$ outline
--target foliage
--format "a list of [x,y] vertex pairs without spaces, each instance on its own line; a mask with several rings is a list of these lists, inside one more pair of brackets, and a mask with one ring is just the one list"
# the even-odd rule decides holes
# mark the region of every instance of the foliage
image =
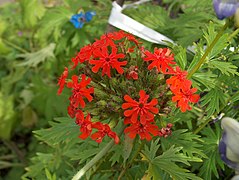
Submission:
[[[99,101],[90,103],[85,109],[98,121],[103,118],[105,123],[111,122],[110,127],[115,127],[114,131],[120,136],[120,143],[115,146],[107,136],[100,144],[90,139],[83,140],[79,138],[81,128],[67,114],[68,99],[71,91],[65,89],[61,96],[57,96],[57,82],[61,73],[69,60],[77,54],[82,47],[93,42],[106,32],[111,6],[111,0],[86,1],[82,0],[55,0],[51,1],[35,0],[20,0],[13,3],[0,5],[0,135],[1,142],[0,153],[0,171],[2,179],[69,179],[90,163],[91,160],[101,153],[105,154],[85,172],[83,179],[222,179],[230,179],[233,174],[233,170],[224,165],[218,152],[218,145],[222,135],[219,116],[223,115],[239,120],[239,74],[238,31],[233,24],[232,19],[220,21],[216,18],[211,1],[205,0],[198,1],[190,0],[172,0],[152,1],[123,10],[123,13],[174,40],[177,44],[168,44],[174,55],[175,61],[181,69],[190,73],[198,66],[196,72],[188,76],[192,82],[192,86],[197,88],[201,98],[191,111],[181,112],[171,100],[173,95],[164,84],[169,75],[165,74],[154,76],[149,72],[141,75],[142,81],[138,84],[134,82],[130,85],[114,77],[110,80],[104,77],[93,76],[91,85],[95,87],[95,96]],[[156,136],[150,141],[142,140],[138,137],[132,139],[122,133],[123,125],[123,110],[121,106],[124,101],[123,97],[117,97],[124,92],[132,91],[142,85],[147,86],[147,93],[153,94],[153,98],[160,96],[159,113],[155,114],[156,125],[164,130],[168,124],[173,124],[172,130],[162,137]],[[70,21],[71,16],[80,12],[95,11],[97,15],[80,29],[76,29]],[[81,64],[79,69],[71,70],[71,74],[76,74],[83,71],[89,74],[89,67],[85,64]],[[145,49],[161,48],[165,46],[148,43],[142,40]],[[138,56],[128,53],[126,57],[136,59],[139,67],[143,68]],[[214,41],[227,21],[227,26],[215,43]],[[160,82],[156,81],[154,77],[160,78]],[[139,94],[135,93],[133,100]],[[203,63],[198,63],[204,58]],[[109,147],[106,152],[104,147]]]

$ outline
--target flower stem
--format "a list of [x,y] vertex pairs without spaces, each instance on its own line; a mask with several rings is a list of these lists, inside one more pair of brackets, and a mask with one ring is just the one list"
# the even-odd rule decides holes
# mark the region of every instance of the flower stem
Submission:
[[205,122],[194,131],[193,134],[198,134],[212,119],[210,118],[208,118]]
[[30,53],[28,51],[22,48],[11,42],[7,40],[2,38],[5,43],[10,46],[22,52],[23,53]]
[[194,67],[188,74],[187,77],[188,79],[192,77],[191,76],[201,67],[201,65],[205,62],[206,58],[211,51],[222,35],[227,27],[228,27],[229,23],[228,21],[227,21],[220,31],[218,33],[212,42],[207,48],[205,52],[199,61]]
[[[86,164],[83,168],[78,171],[72,179],[73,180],[78,180],[92,167],[103,157],[105,156],[114,145],[115,143],[114,144],[114,139],[113,139],[97,154],[96,154],[94,158]],[[125,130],[125,127],[124,125],[120,131],[119,136],[121,136],[121,133],[122,135],[124,128]]]

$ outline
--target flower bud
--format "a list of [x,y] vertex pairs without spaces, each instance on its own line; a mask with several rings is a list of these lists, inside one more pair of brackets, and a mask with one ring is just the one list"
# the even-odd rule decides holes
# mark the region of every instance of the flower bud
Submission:
[[238,0],[213,0],[214,9],[218,18],[219,19],[221,20],[227,17],[233,16],[236,12],[237,8],[239,7],[239,3]]

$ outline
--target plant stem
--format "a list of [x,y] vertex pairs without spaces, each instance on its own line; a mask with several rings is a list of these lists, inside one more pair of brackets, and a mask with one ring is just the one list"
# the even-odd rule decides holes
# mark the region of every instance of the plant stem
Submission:
[[[102,158],[105,156],[114,145],[115,143],[114,144],[114,139],[113,139],[97,154],[96,154],[94,158],[86,164],[83,168],[78,171],[72,179],[73,180],[78,180],[93,166]],[[124,125],[120,131],[119,136],[121,136],[121,133],[122,135],[124,128],[125,130],[125,127]]]
[[123,170],[122,172],[121,170],[120,176],[119,174],[118,180],[120,180],[123,176],[128,168],[130,167],[137,156],[139,152],[140,152],[142,148],[145,143],[145,141],[142,143],[141,144],[138,148],[135,154],[132,158],[131,160],[126,166]]
[[198,134],[212,119],[210,118],[208,118],[205,122],[194,131],[193,134]]
[[222,35],[227,27],[228,27],[229,23],[228,21],[227,21],[220,31],[218,33],[212,42],[207,48],[205,52],[199,61],[189,73],[188,72],[187,79],[191,78],[191,77],[201,66],[204,62],[205,62],[206,58],[211,51]]
[[239,28],[237,28],[228,38],[228,39],[230,42],[232,38],[233,39],[239,32]]
[[24,49],[9,41],[5,39],[3,39],[6,44],[22,52],[23,53],[30,53],[28,51]]
[[24,154],[18,147],[15,143],[9,140],[3,140],[3,142],[12,152],[16,154],[18,158],[22,163],[26,165],[27,164],[27,160],[25,159]]

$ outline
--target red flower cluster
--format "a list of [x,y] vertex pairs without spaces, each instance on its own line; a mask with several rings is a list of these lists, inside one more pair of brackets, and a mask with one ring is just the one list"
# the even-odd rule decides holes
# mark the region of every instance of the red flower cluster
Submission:
[[[71,59],[73,65],[71,69],[75,69],[79,63],[85,63],[90,66],[93,73],[97,73],[101,68],[102,72],[102,76],[106,75],[110,78],[112,73],[112,69],[115,69],[117,73],[122,74],[124,73],[123,67],[127,64],[127,61],[122,61],[126,56],[123,52],[127,52],[129,53],[134,51],[135,46],[138,46],[139,43],[133,35],[128,34],[123,31],[111,33],[104,35],[102,35],[100,39],[95,41],[94,43],[83,47],[76,56]],[[80,81],[78,75],[73,75],[70,80],[66,81],[68,74],[68,68],[65,68],[64,72],[60,77],[58,81],[59,91],[58,89],[58,94],[61,94],[63,89],[65,85],[72,90],[72,94],[69,99],[71,104],[68,107],[68,113],[71,118],[76,118],[75,123],[80,126],[80,130],[82,133],[78,138],[85,139],[90,136],[94,140],[99,143],[101,142],[106,135],[114,139],[115,143],[119,143],[119,138],[116,133],[111,130],[108,124],[103,124],[100,122],[92,122],[90,114],[88,114],[85,119],[82,109],[85,107],[86,103],[85,101],[91,102],[93,99],[94,89],[93,87],[89,87],[91,82],[91,78],[87,78],[85,74],[80,75]],[[127,49],[123,49],[125,38],[129,41],[133,42],[134,46],[130,47]],[[137,79],[137,73],[131,73],[129,76],[134,79]],[[94,128],[96,131],[92,132]]]
[[65,67],[65,69],[62,74],[59,78],[58,80],[58,84],[56,84],[60,86],[59,87],[57,94],[58,93],[59,96],[61,94],[64,87],[66,83],[66,79],[68,75],[68,68]]
[[134,138],[137,134],[139,135],[141,139],[145,139],[150,140],[151,138],[150,133],[155,136],[158,134],[158,128],[154,123],[154,114],[156,114],[160,111],[155,107],[158,103],[157,99],[152,99],[148,104],[147,100],[148,102],[149,95],[146,94],[144,90],[140,90],[139,95],[140,97],[138,102],[132,99],[129,95],[125,95],[124,98],[126,102],[122,104],[122,109],[128,109],[124,111],[125,119],[125,124],[131,124],[131,126],[127,127],[124,132],[129,134],[129,137]]
[[159,72],[160,72],[166,73],[168,69],[170,71],[174,70],[173,69],[170,65],[171,64],[175,64],[177,63],[173,62],[174,58],[174,56],[171,52],[170,49],[166,48],[155,48],[154,51],[154,53],[149,52],[148,50],[144,51],[144,54],[147,56],[143,58],[145,62],[146,61],[152,61],[148,68],[150,70],[155,67],[156,67]]
[[181,71],[181,69],[177,66],[175,71],[173,71],[170,73],[174,75],[169,79],[166,80],[166,82],[169,86],[170,84],[170,88],[174,95],[172,98],[172,99],[173,102],[177,102],[177,106],[180,107],[180,108],[182,112],[186,112],[186,110],[190,110],[192,109],[189,103],[196,103],[199,101],[200,97],[198,94],[194,94],[197,90],[197,88],[193,88],[191,89],[192,82],[190,80],[186,79],[187,73],[186,71]]
[[[134,43],[138,46],[139,43],[133,35],[128,34],[123,31],[119,31],[119,32],[110,33],[101,36],[100,40],[96,40],[92,45],[88,45],[82,48],[76,57],[72,58],[73,65],[73,69],[79,64],[77,63],[82,63],[86,61],[88,61],[89,64],[93,65],[92,70],[92,72],[97,73],[101,68],[102,70],[102,76],[107,75],[110,79],[111,75],[111,70],[114,69],[120,74],[123,74],[124,71],[123,71],[122,67],[126,65],[128,61],[122,61],[119,59],[124,59],[126,54],[122,53],[117,53],[119,47],[122,47],[123,40],[126,39]],[[130,52],[135,47],[130,47]]]
[[[85,139],[90,136],[94,140],[98,143],[101,143],[103,139],[105,136],[106,135],[109,137],[113,138],[116,144],[120,143],[119,142],[119,138],[115,132],[111,131],[111,130],[108,124],[103,124],[100,122],[93,122],[92,123],[90,114],[87,115],[85,119],[84,116],[83,111],[79,110],[78,111],[76,114],[76,124],[80,126],[80,131],[83,133],[78,138]],[[92,129],[96,129],[99,130],[91,135],[92,134],[90,133],[92,133]]]
[[[85,76],[87,75],[101,71],[101,76],[105,75],[110,78],[124,74],[118,82],[124,85],[129,84],[131,88],[139,90],[139,97],[138,101],[133,99],[131,94],[121,94],[124,98],[125,102],[121,105],[125,115],[124,124],[130,125],[123,131],[131,138],[135,138],[137,134],[142,139],[151,140],[153,136],[158,136],[165,137],[171,134],[171,129],[172,125],[168,124],[166,128],[159,129],[155,122],[155,115],[159,113],[157,106],[159,101],[155,98],[149,100],[150,96],[144,91],[144,87],[139,87],[136,83],[140,81],[139,85],[144,86],[145,79],[141,79],[146,75],[151,78],[145,70],[144,65],[148,62],[148,70],[155,68],[160,73],[171,75],[166,81],[174,95],[171,100],[176,103],[183,113],[184,112],[191,109],[189,103],[196,103],[199,99],[199,95],[193,94],[198,90],[195,88],[191,88],[192,82],[186,78],[187,72],[181,70],[177,65],[175,68],[174,56],[169,48],[155,48],[153,54],[142,47],[139,47],[139,43],[135,37],[120,30],[119,32],[109,33],[102,36],[92,44],[83,47],[76,56],[71,59],[72,63],[72,70],[84,62],[85,74],[77,75],[72,75],[71,79],[65,80],[68,76],[68,68],[66,68],[58,81],[59,90],[57,91],[60,95],[64,87],[70,88],[72,93],[69,98],[70,104],[68,107],[68,113],[71,118],[75,118],[75,122],[80,128],[81,135],[78,138],[85,139],[89,137],[99,143],[107,136],[114,139],[115,143],[119,143],[119,138],[116,133],[112,131],[110,125],[92,121],[90,113],[83,112],[87,102],[95,101],[100,97],[97,97],[97,89],[91,86],[94,83],[90,82],[96,79],[102,81],[104,87],[110,82],[105,83],[104,78],[98,78],[93,74],[92,78]],[[143,61],[139,61],[138,57],[142,57]],[[95,107],[93,102],[89,106]],[[132,55],[129,53],[138,53]],[[116,91],[120,93],[125,91]],[[152,88],[152,95],[154,90]],[[130,90],[126,92],[132,92]]]

